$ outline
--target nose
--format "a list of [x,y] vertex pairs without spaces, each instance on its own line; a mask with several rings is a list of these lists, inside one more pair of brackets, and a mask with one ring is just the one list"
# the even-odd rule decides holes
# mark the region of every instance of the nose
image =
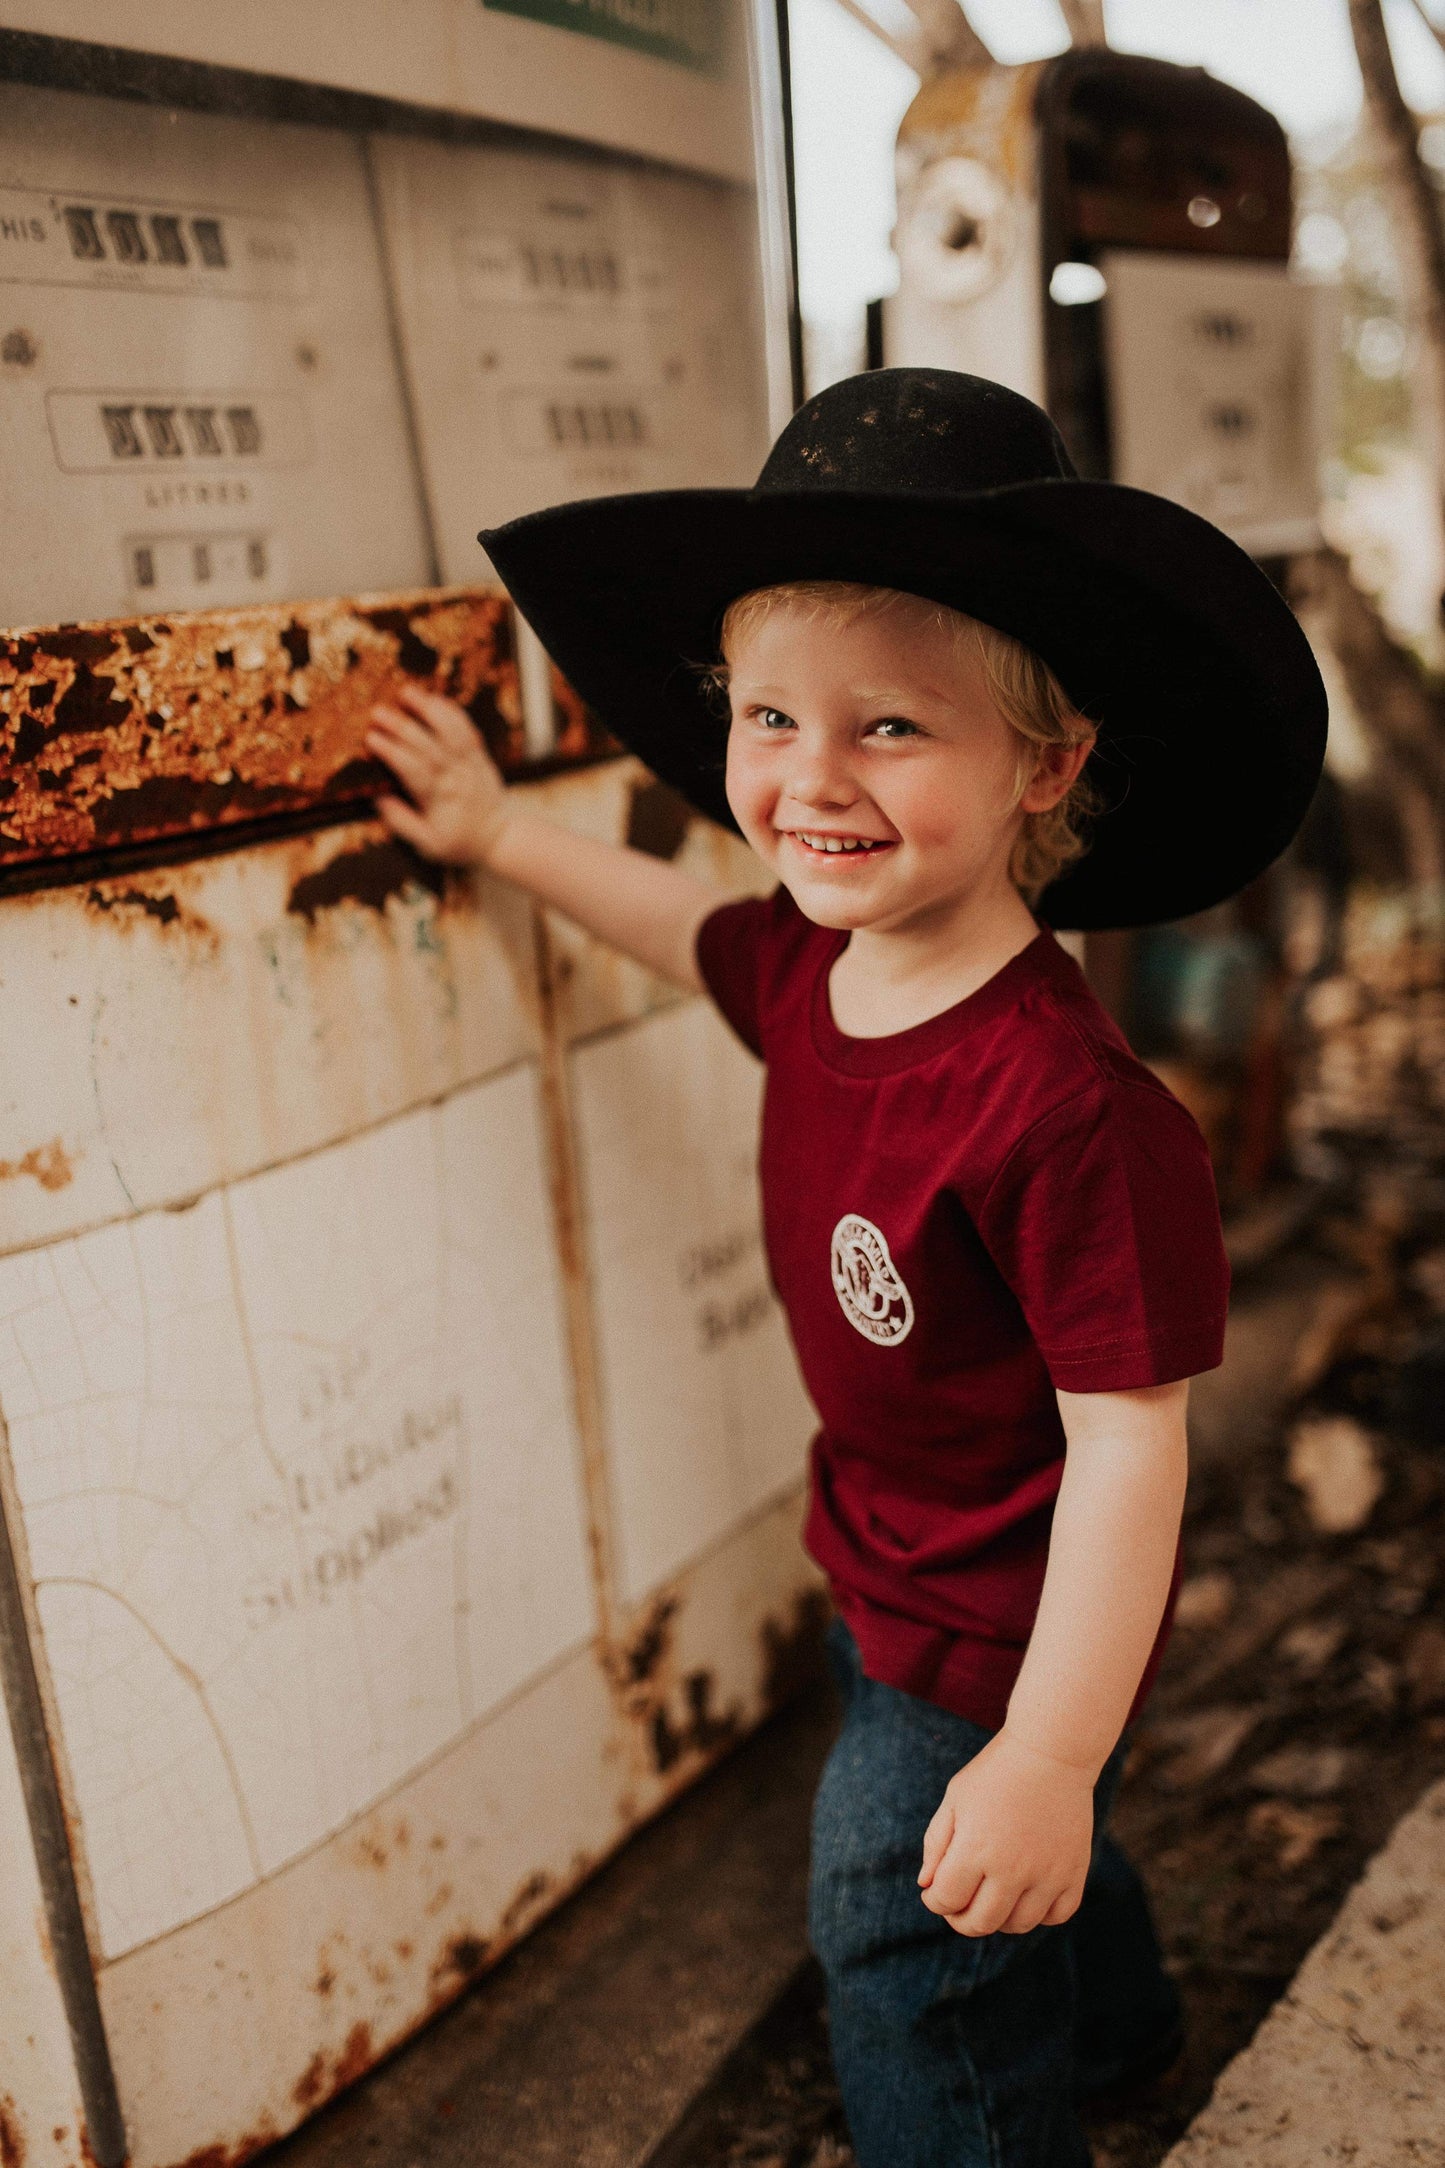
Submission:
[[787,770],[784,798],[802,809],[816,811],[845,809],[855,803],[859,792],[851,774],[847,750],[826,731],[801,728],[794,743]]

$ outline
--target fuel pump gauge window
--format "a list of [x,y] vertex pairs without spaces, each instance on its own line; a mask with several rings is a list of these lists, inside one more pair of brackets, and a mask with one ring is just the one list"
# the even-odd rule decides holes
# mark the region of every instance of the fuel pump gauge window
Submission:
[[385,231],[443,575],[459,581],[484,575],[476,530],[566,498],[604,491],[752,481],[767,445],[750,195],[728,184],[548,153],[383,138],[374,145]]
[[430,575],[362,155],[355,139],[330,131],[192,114],[10,84],[0,87],[0,118],[13,185],[0,189],[0,344],[5,366],[0,446],[13,520],[1,549],[8,619],[28,623],[422,584]]

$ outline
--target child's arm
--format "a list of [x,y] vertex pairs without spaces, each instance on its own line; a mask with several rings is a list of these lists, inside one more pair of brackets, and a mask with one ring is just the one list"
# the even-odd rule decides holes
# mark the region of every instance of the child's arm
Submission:
[[656,857],[575,833],[515,803],[465,711],[452,700],[408,686],[399,697],[403,705],[374,707],[367,745],[401,779],[414,803],[393,795],[378,799],[378,811],[391,829],[425,856],[451,864],[484,866],[563,912],[606,943],[692,992],[703,990],[695,958],[695,938],[703,920],[724,898]]
[[982,1752],[953,1778],[924,1838],[922,1901],[963,1934],[1023,1931],[1069,1919],[1080,1903],[1092,1846],[1092,1788],[1120,1734],[1155,1640],[1172,1576],[1184,1498],[1187,1462],[1185,1382],[1133,1391],[1057,1395],[1068,1446],[1038,1616],[1003,1728]]

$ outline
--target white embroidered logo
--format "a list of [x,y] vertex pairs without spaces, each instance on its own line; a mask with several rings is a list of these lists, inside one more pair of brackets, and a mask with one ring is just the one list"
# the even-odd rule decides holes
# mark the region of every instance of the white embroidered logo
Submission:
[[894,1265],[885,1236],[868,1220],[858,1215],[844,1215],[833,1232],[831,1251],[832,1279],[846,1318],[859,1332],[880,1345],[894,1345],[907,1336],[914,1322],[913,1302]]

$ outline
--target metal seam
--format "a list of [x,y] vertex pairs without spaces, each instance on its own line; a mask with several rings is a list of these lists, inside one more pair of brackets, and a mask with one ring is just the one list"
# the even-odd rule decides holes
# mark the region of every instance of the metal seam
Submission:
[[67,1832],[66,1821],[44,1713],[4,1502],[0,1496],[0,1680],[16,1752],[57,1977],[68,2026],[90,2148],[98,2168],[124,2168],[128,2147]]

